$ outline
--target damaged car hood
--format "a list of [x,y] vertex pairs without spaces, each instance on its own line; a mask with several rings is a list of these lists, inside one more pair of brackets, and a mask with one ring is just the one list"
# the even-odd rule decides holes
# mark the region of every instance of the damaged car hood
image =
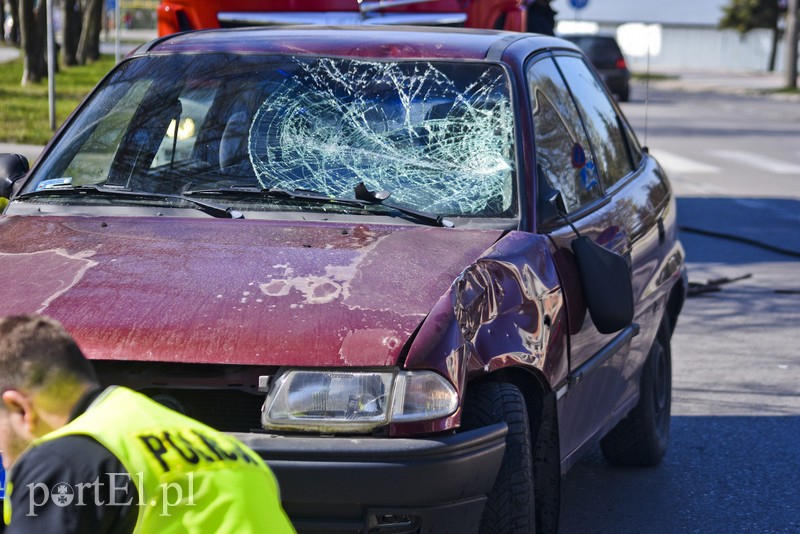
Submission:
[[266,365],[361,366],[391,365],[396,363],[405,342],[458,275],[501,236],[501,230],[454,230],[430,227],[239,220],[92,217],[19,216],[0,219],[0,267],[8,280],[0,306],[0,314],[43,313],[64,323],[91,359]]

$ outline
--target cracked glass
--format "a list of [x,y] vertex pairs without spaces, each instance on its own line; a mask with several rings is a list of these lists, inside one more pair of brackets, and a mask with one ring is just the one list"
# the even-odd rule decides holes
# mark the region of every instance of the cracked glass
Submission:
[[444,214],[498,216],[512,208],[514,175],[513,142],[513,116],[505,72],[497,66],[422,63],[384,63],[322,58],[314,60],[297,60],[295,70],[259,107],[249,132],[249,156],[260,183],[265,187],[312,190],[334,197],[352,197],[353,186],[362,181],[369,189],[389,190],[395,203],[427,212]]

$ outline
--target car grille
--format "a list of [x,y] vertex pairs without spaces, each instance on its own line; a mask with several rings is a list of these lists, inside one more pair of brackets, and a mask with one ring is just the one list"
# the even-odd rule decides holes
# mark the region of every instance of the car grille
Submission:
[[244,432],[261,429],[260,414],[265,394],[253,394],[237,390],[181,389],[160,389],[141,390],[142,392],[168,407],[181,412],[221,431]]

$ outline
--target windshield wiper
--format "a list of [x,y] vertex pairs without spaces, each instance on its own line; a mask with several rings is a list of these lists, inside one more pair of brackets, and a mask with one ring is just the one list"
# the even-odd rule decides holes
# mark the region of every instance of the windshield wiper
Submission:
[[337,203],[349,205],[356,207],[363,207],[364,203],[359,200],[333,197],[314,191],[302,189],[298,189],[290,190],[276,187],[270,188],[263,188],[252,186],[230,186],[230,187],[215,189],[200,189],[187,191],[183,193],[186,196],[203,195],[226,196],[259,197],[280,198],[301,200],[316,201],[323,203]]
[[332,197],[319,192],[301,189],[290,190],[279,188],[235,187],[220,189],[193,190],[185,192],[184,196],[195,195],[224,195],[247,196],[261,196],[275,198],[281,198],[319,203],[332,203],[361,208],[367,208],[371,206],[378,205],[390,210],[394,210],[416,220],[430,225],[450,228],[454,226],[452,222],[440,216],[431,215],[383,201],[391,194],[384,191],[377,193],[367,191],[367,196],[361,192],[361,188],[366,191],[365,185],[361,182],[355,187],[356,193],[356,198]]
[[454,227],[454,223],[440,215],[432,215],[393,204],[385,202],[391,195],[390,191],[383,190],[379,191],[369,191],[363,182],[359,182],[354,188],[356,198],[366,203],[373,204],[378,204],[387,208],[396,210],[409,216],[431,225],[449,228]]
[[68,186],[56,187],[33,191],[18,195],[16,199],[25,199],[38,196],[63,195],[100,195],[104,196],[167,200],[175,200],[191,204],[194,208],[217,218],[243,219],[244,215],[240,212],[191,198],[181,194],[166,194],[132,190],[120,187],[91,185],[83,185],[75,187]]

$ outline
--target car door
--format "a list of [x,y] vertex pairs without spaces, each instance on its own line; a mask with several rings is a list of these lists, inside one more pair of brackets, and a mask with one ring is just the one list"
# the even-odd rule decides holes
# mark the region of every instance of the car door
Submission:
[[[625,239],[616,250],[630,259],[634,296],[636,308],[634,321],[641,331],[633,340],[627,366],[623,373],[624,387],[621,402],[631,399],[637,392],[639,371],[658,328],[666,296],[661,280],[663,276],[661,265],[670,252],[666,244],[665,227],[673,226],[675,217],[674,206],[670,204],[670,192],[666,177],[652,158],[642,152],[635,135],[619,109],[591,68],[582,59],[568,55],[556,56],[556,61],[571,91],[584,123],[598,166],[606,207],[601,214],[607,232],[610,227],[616,229],[616,234]],[[618,412],[622,407],[619,403],[614,407]]]
[[[628,259],[632,268],[635,286],[644,284],[643,265],[651,256],[653,229],[657,227],[654,207],[667,192],[662,181],[648,179],[650,172],[642,163],[642,154],[634,135],[593,70],[580,55],[564,52],[537,57],[529,63],[526,73],[533,116],[536,151],[538,197],[544,200],[553,189],[561,192],[569,219],[579,233]],[[553,218],[547,204],[538,204],[541,229],[552,236],[554,255],[565,291],[569,321],[570,379],[558,387],[559,424],[562,458],[568,458],[596,435],[611,427],[635,398],[638,374],[643,357],[641,346],[630,343],[637,331],[635,326],[610,334],[602,334],[594,325],[583,301],[577,269],[570,247],[576,234],[564,218]],[[635,288],[635,313],[638,318],[644,310],[643,287]],[[550,220],[541,220],[550,212]]]

